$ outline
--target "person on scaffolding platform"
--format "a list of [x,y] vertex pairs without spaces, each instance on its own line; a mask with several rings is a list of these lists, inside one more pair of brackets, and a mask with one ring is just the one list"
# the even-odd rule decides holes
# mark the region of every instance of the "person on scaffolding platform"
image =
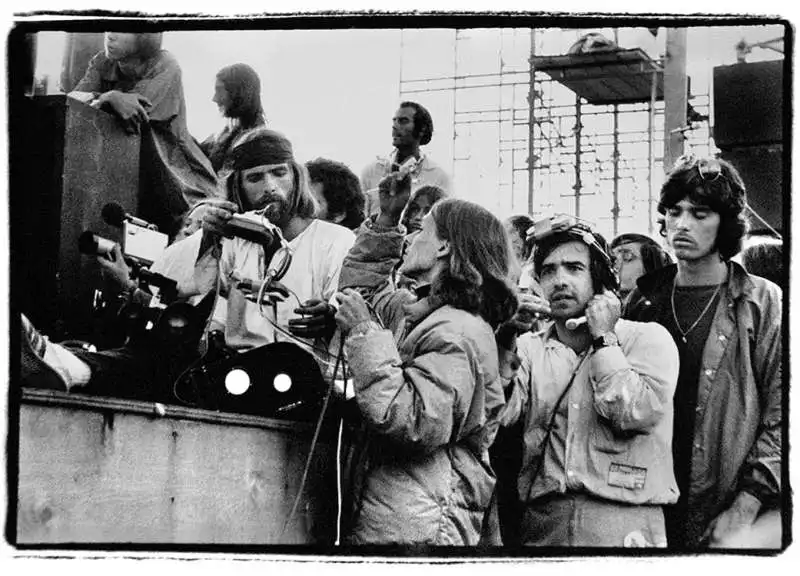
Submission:
[[140,217],[155,224],[170,236],[176,233],[187,211],[203,199],[216,195],[217,179],[210,162],[188,131],[181,73],[177,60],[168,52],[161,49],[162,34],[107,32],[105,36],[105,49],[93,57],[84,76],[74,88],[74,93],[90,93],[90,105],[117,115],[126,132],[143,136],[140,157]]
[[380,214],[365,221],[343,267],[336,320],[346,337],[344,345],[362,426],[345,458],[345,501],[343,505],[343,538],[348,544],[477,545],[495,482],[488,455],[503,402],[494,329],[513,316],[518,303],[510,277],[510,247],[501,222],[486,210],[467,201],[452,199],[439,201],[427,216],[405,256],[399,273],[417,279],[415,292],[394,288],[390,274],[400,257],[405,236],[401,216],[410,195],[409,177],[399,180],[391,174],[380,183]]

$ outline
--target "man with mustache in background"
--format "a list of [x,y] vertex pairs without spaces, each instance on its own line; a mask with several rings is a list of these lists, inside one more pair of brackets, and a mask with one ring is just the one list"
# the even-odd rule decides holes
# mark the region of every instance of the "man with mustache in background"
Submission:
[[363,170],[361,176],[362,189],[366,197],[365,213],[367,217],[380,214],[378,183],[389,174],[398,170],[400,166],[411,158],[416,159],[415,167],[410,173],[412,194],[422,187],[428,185],[438,186],[446,194],[450,192],[450,179],[446,172],[421,151],[420,147],[429,144],[433,134],[433,122],[429,111],[423,106],[415,102],[406,101],[401,103],[392,120],[392,142],[394,149],[388,158],[378,157]]
[[780,547],[782,348],[782,295],[779,287],[770,281],[749,274],[731,258],[739,252],[747,229],[745,184],[735,168],[724,160],[688,156],[680,158],[662,186],[658,210],[661,215],[661,229],[678,262],[640,278],[627,306],[625,318],[661,324],[671,332],[680,352],[680,372],[675,398],[673,449],[676,476],[681,495],[677,505],[666,509],[669,547],[692,550],[705,547]]

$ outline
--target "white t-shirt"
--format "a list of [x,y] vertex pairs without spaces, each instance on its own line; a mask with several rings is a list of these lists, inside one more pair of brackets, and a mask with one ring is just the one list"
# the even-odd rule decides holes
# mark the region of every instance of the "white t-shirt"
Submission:
[[[298,317],[293,311],[302,303],[313,298],[329,301],[337,290],[343,261],[353,244],[356,237],[352,231],[339,225],[320,220],[314,220],[306,229],[289,243],[293,252],[291,264],[286,274],[279,281],[293,293],[285,301],[277,303],[277,319],[271,305],[264,305],[264,312],[282,328],[288,331],[288,319]],[[240,350],[254,348],[271,342],[292,339],[278,332],[267,318],[263,317],[257,304],[246,299],[244,293],[235,287],[241,279],[251,279],[256,293],[273,261],[266,267],[263,262],[263,251],[259,245],[239,238],[225,238],[223,242],[219,266],[220,278],[223,290],[228,294],[227,299],[220,298],[213,319],[225,326],[225,337],[227,345]],[[276,264],[282,256],[279,251],[273,258]]]

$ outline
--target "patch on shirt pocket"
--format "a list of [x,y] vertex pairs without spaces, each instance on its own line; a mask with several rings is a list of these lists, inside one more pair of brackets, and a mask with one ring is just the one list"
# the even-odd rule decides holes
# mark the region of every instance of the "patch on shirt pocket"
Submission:
[[608,479],[607,483],[611,486],[620,487],[635,490],[644,489],[647,472],[646,468],[633,466],[612,462],[609,469]]

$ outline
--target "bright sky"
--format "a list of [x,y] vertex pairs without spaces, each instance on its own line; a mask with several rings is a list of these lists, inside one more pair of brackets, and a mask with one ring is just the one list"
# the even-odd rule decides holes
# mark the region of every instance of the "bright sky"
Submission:
[[391,119],[399,100],[399,30],[320,30],[316,31],[254,31],[172,32],[165,35],[164,46],[178,58],[184,72],[184,81],[190,130],[199,140],[222,127],[222,120],[212,100],[215,73],[224,66],[238,62],[248,63],[258,72],[262,82],[262,99],[270,126],[284,132],[294,144],[296,157],[302,161],[321,156],[343,161],[357,172],[374,156],[391,148]]

